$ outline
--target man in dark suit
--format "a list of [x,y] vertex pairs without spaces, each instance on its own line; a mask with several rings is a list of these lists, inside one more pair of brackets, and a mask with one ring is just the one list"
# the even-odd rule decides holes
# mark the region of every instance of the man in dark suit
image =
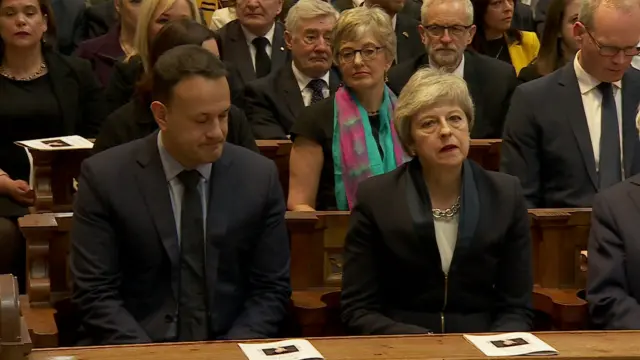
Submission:
[[290,10],[286,22],[285,40],[292,55],[292,62],[266,77],[247,84],[245,91],[245,112],[257,139],[286,139],[293,124],[300,110],[327,97],[337,89],[339,84],[339,76],[330,68],[333,60],[330,37],[338,17],[337,11],[329,4],[321,0],[308,0],[296,3]]
[[636,222],[640,217],[640,174],[618,184],[595,196],[594,200],[590,234],[588,247],[589,259],[587,297],[592,325],[599,329],[612,330],[640,330],[640,282],[637,278],[640,274],[640,252],[637,247],[640,242],[640,233]]
[[83,17],[85,9],[85,4],[84,0],[51,0],[51,7],[54,14],[57,33],[57,46],[59,51],[66,55],[71,55],[82,39],[83,27]]
[[429,3],[419,30],[426,49],[426,53],[411,60],[396,66],[390,70],[388,85],[398,96],[410,78],[419,68],[427,66],[439,68],[445,71],[454,73],[464,78],[467,83],[474,102],[476,119],[471,134],[472,138],[500,138],[506,113],[511,95],[517,84],[515,70],[507,63],[473,52],[465,50],[475,34],[472,5],[468,0],[436,0]]
[[236,7],[237,19],[229,23],[220,29],[222,60],[235,64],[244,84],[256,79],[264,77],[280,68],[291,58],[285,48],[284,33],[284,26],[275,19],[282,10],[283,0],[238,0]]
[[[108,31],[119,23],[119,16],[122,17],[122,6],[127,6],[126,2],[133,6],[139,7],[141,0],[116,0],[112,1],[107,1],[97,4],[95,4],[87,8],[84,13],[83,26],[83,39],[92,39],[106,34]],[[134,34],[135,32],[135,22],[134,24]]]
[[223,64],[207,50],[197,45],[183,45],[169,50],[159,58],[153,69],[152,110],[161,131],[149,136],[97,154],[83,163],[74,211],[74,224],[72,234],[71,269],[74,279],[73,301],[77,306],[87,332],[96,344],[113,344],[224,339],[266,338],[276,336],[290,297],[289,272],[289,245],[284,219],[285,205],[276,167],[271,161],[251,151],[225,142],[227,130],[227,112],[231,105]]
[[637,44],[640,37],[640,5],[612,1],[612,6],[596,6],[594,11],[582,12],[573,30],[581,49],[573,61],[548,76],[519,86],[514,93],[506,120],[501,153],[501,169],[518,177],[522,183],[529,207],[547,208],[568,207],[590,207],[595,193],[640,172],[640,144],[635,121],[640,95],[640,72],[630,67],[631,60],[638,52]]

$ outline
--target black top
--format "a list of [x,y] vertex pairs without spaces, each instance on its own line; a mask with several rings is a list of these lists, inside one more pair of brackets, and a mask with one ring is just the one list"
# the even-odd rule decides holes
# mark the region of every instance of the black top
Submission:
[[51,87],[50,76],[48,74],[30,81],[16,81],[0,76],[0,128],[0,168],[8,173],[11,178],[29,181],[30,169],[28,157],[24,148],[14,144],[15,141],[27,140],[59,136],[64,135],[60,105]]
[[504,61],[510,64],[512,64],[507,41],[504,36],[500,38],[493,40],[487,40],[485,47],[485,55]]
[[[291,130],[291,138],[293,142],[297,136],[301,136],[318,144],[321,145],[324,157],[320,178],[316,200],[315,209],[319,211],[324,211],[337,210],[337,204],[335,196],[334,166],[333,155],[334,109],[334,95],[315,104],[310,105],[302,110]],[[380,119],[378,115],[369,117],[373,135],[376,140],[380,154],[383,154],[379,141],[379,137]]]
[[531,63],[522,69],[518,75],[518,80],[521,84],[522,83],[528,82],[539,78],[543,76],[539,73],[539,72],[536,65],[533,63]]

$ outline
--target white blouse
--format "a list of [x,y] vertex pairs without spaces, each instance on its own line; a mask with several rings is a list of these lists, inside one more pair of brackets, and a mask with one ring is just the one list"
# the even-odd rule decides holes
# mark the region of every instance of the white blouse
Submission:
[[434,218],[435,235],[440,255],[442,265],[442,269],[445,274],[448,274],[451,262],[454,252],[457,240],[459,219],[459,214],[457,214],[452,218],[438,219]]

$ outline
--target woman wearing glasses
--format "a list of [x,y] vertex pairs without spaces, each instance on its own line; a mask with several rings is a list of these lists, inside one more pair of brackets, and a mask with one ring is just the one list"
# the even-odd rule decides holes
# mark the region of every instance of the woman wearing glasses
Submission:
[[476,34],[470,46],[482,54],[501,60],[513,65],[517,74],[537,56],[540,45],[537,36],[534,32],[521,31],[511,28],[514,11],[514,0],[472,0],[474,11],[474,23],[476,27]]
[[411,78],[399,97],[394,117],[394,121],[403,148],[413,159],[392,172],[363,181],[358,190],[345,243],[342,298],[342,318],[351,331],[365,335],[528,331],[531,327],[532,260],[528,217],[522,190],[516,178],[505,174],[487,171],[466,158],[469,150],[469,133],[474,121],[473,104],[464,80],[458,76],[431,69],[421,69]]
[[352,208],[358,183],[363,179],[391,171],[404,162],[404,155],[392,122],[396,98],[385,84],[386,75],[395,57],[396,37],[388,16],[379,8],[358,7],[343,12],[336,25],[332,42],[334,61],[340,70],[344,84],[335,95],[305,108],[298,117],[291,130],[291,137],[294,142],[290,157],[290,181],[288,209],[298,211],[329,210],[348,210]]

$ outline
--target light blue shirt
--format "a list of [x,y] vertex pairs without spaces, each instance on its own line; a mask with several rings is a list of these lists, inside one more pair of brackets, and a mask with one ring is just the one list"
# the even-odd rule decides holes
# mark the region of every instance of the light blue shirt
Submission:
[[[160,131],[157,138],[157,142],[159,153],[166,178],[168,184],[170,197],[176,226],[176,232],[178,236],[178,240],[180,243],[181,231],[181,213],[184,191],[184,186],[177,176],[186,169],[172,156],[167,151],[163,144],[162,137],[162,131]],[[198,166],[196,169],[201,176],[198,186],[198,190],[201,196],[203,212],[203,230],[206,235],[207,211],[209,181],[211,173],[212,164],[208,163]]]

